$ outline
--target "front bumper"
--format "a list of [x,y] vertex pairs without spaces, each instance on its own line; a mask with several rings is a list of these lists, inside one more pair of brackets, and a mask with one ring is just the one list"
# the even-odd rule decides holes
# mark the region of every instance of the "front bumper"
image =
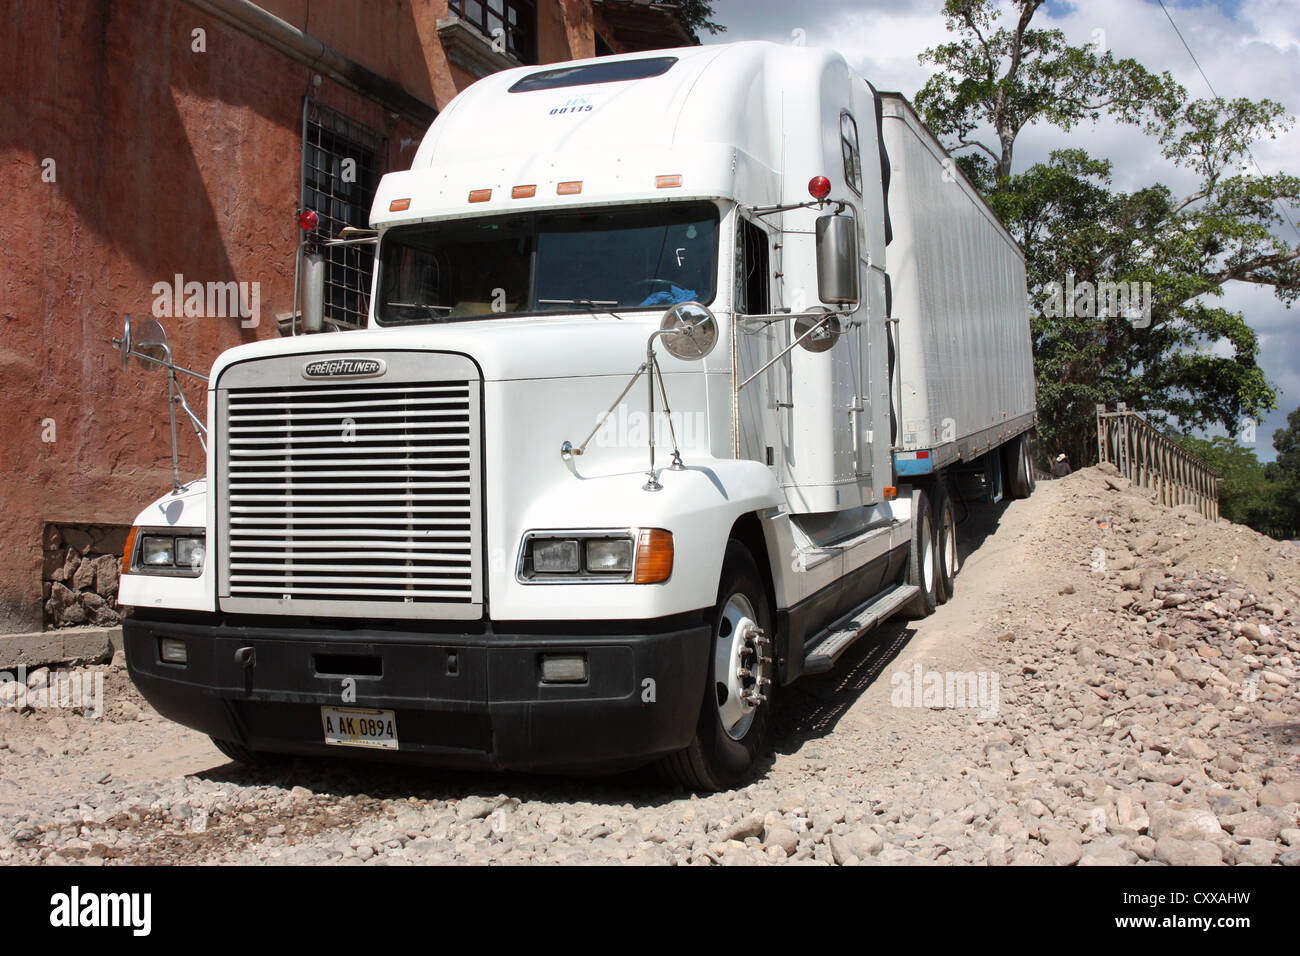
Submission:
[[[124,643],[130,676],[145,698],[163,716],[211,736],[264,752],[365,758],[451,767],[523,770],[613,770],[635,766],[687,746],[694,732],[706,682],[710,629],[703,616],[630,626],[566,624],[563,630],[531,633],[498,633],[489,625],[476,634],[343,627],[334,622],[240,620],[211,614],[138,612],[124,621]],[[324,744],[320,706],[393,709],[400,749],[392,751]],[[562,652],[586,654],[589,679],[581,684],[542,683],[539,655]],[[183,665],[162,662],[159,645],[163,637],[184,640],[189,661]],[[344,680],[354,671],[355,700],[344,700]]]

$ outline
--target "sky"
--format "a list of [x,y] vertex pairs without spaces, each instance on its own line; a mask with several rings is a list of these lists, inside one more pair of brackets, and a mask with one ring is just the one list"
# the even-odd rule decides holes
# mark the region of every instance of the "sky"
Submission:
[[[727,32],[703,39],[708,43],[760,38],[785,43],[800,35],[808,45],[834,47],[877,88],[901,91],[911,99],[931,72],[916,59],[919,52],[954,38],[946,29],[938,0],[715,0],[713,19],[727,26]],[[1219,96],[1268,98],[1281,103],[1290,117],[1300,115],[1300,0],[1165,0],[1166,7]],[[1210,90],[1156,0],[1051,0],[1035,14],[1034,26],[1062,29],[1071,44],[1100,43],[1120,57],[1132,57],[1154,72],[1168,71],[1195,97],[1210,97]],[[1063,146],[1076,145],[1114,162],[1112,186],[1125,191],[1161,182],[1180,195],[1190,190],[1191,177],[1161,157],[1154,142],[1134,129],[1104,119],[1096,124],[1084,123],[1068,133],[1043,125],[1026,128],[1016,141],[1015,171],[1019,173]],[[1243,313],[1260,338],[1260,365],[1278,392],[1278,409],[1265,415],[1257,429],[1254,450],[1264,462],[1275,458],[1271,435],[1286,424],[1286,414],[1300,406],[1300,304],[1288,310],[1268,288],[1235,282],[1227,284],[1217,304]],[[1300,173],[1300,131],[1293,129],[1274,140],[1265,140],[1253,147],[1254,157],[1264,172]],[[1285,224],[1281,229],[1293,246],[1300,238]],[[1291,217],[1300,227],[1300,210],[1291,209]]]

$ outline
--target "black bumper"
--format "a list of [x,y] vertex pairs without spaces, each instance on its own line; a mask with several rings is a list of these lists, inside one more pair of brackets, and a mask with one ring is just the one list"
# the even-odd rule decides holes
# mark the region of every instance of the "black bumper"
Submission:
[[[526,770],[610,770],[631,767],[687,746],[693,734],[703,698],[710,630],[703,618],[641,624],[652,633],[621,633],[623,626],[578,624],[558,633],[435,633],[371,628],[352,629],[308,622],[243,622],[214,615],[148,614],[138,612],[124,621],[124,643],[130,676],[145,698],[163,716],[216,738],[233,741],[255,751],[365,758],[451,767]],[[321,706],[376,708],[394,710],[399,750],[378,750],[325,744]],[[540,655],[574,651],[586,655],[588,676],[584,684],[542,682]],[[189,660],[184,665],[162,662],[159,643],[164,637],[184,640]],[[344,700],[345,678],[355,681],[355,700]]]

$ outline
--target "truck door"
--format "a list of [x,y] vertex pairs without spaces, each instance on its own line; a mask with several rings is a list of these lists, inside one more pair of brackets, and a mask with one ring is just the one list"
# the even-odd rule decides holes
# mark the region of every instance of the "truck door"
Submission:
[[[745,322],[743,317],[767,315],[773,311],[773,244],[767,227],[759,220],[746,217],[738,209],[735,215],[733,305],[736,317],[737,353],[742,369],[759,369],[785,348],[785,324],[766,321]],[[740,393],[739,406],[741,446],[740,457],[763,462],[779,474],[787,452],[787,427],[790,387],[788,362],[778,364]]]

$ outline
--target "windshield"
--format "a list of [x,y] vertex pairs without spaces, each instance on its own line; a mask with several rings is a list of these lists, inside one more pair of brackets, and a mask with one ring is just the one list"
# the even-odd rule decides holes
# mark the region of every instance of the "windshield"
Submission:
[[692,299],[708,305],[714,298],[719,213],[710,202],[647,205],[608,211],[586,210],[526,214],[402,226],[387,231],[381,244],[377,319],[383,325],[440,322],[513,315],[571,311],[657,309]]

